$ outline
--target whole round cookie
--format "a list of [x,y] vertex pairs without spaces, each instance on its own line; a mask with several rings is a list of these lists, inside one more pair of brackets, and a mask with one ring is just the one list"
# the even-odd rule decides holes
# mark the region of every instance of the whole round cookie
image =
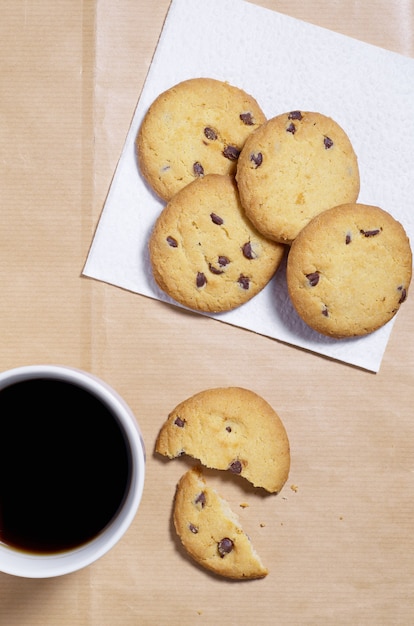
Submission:
[[407,297],[412,271],[412,255],[409,241],[402,225],[387,212],[378,207],[352,203],[329,209],[314,218],[300,233],[293,243],[289,252],[287,264],[287,283],[289,295],[298,314],[309,326],[320,333],[336,338],[366,335],[381,327],[393,317]]
[[238,161],[236,178],[242,204],[247,214],[258,230],[271,239],[290,244],[310,219],[322,211],[337,205],[356,201],[359,193],[360,183],[357,158],[348,136],[334,120],[320,113],[293,111],[275,117],[266,122],[246,140]]
[[249,538],[243,530],[237,517],[233,512],[227,502],[213,488],[208,487],[198,467],[186,472],[181,478],[177,486],[174,504],[173,518],[176,531],[187,553],[198,563],[205,568],[222,576],[238,580],[262,578],[268,574],[268,570],[264,567]]
[[283,423],[271,405],[253,391],[237,387],[215,388],[202,391],[180,403],[169,415],[158,436],[155,449],[159,453],[170,458],[174,458],[186,454],[199,460],[204,466],[220,470],[228,470],[243,477],[257,487],[261,487],[272,493],[280,492],[287,479],[290,467],[290,454],[288,437]]
[[149,239],[150,260],[154,278],[160,288],[177,302],[191,309],[208,312],[220,312],[230,310],[248,301],[269,282],[281,262],[284,252],[283,246],[267,239],[257,231],[243,213],[233,176],[209,174],[192,182],[176,194],[159,215]]
[[139,167],[146,181],[161,198],[167,201],[180,189],[195,179],[209,173],[234,174],[238,157],[246,139],[252,131],[266,120],[263,112],[255,99],[244,91],[225,82],[209,78],[194,78],[179,83],[158,96],[147,111],[137,136],[136,145]]

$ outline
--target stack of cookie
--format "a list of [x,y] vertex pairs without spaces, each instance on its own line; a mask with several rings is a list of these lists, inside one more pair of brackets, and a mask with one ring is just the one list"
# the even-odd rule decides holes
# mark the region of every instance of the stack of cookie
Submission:
[[191,309],[208,312],[228,311],[248,301],[264,288],[276,272],[286,251],[288,292],[298,314],[309,326],[322,334],[337,338],[364,335],[381,327],[393,317],[407,296],[412,270],[412,255],[409,241],[403,227],[388,213],[378,207],[359,204],[360,180],[357,156],[346,133],[334,120],[320,113],[299,111],[278,114],[268,120],[255,99],[241,89],[211,78],[197,78],[181,82],[159,96],[145,116],[136,141],[139,166],[146,182],[167,203],[156,223],[149,242],[150,257],[154,278],[159,287],[175,301]]
[[[160,430],[155,447],[157,453],[172,459],[184,454],[196,459],[205,467],[228,472],[246,479],[256,488],[261,488],[272,494],[280,492],[288,477],[290,466],[290,453],[288,437],[284,425],[275,411],[261,396],[248,389],[236,387],[206,389],[181,402],[170,414]],[[186,551],[202,566],[222,576],[237,579],[261,578],[267,575],[267,570],[229,505],[217,492],[206,484],[200,466],[187,471],[179,481],[175,497],[173,518],[176,530]]]
[[148,110],[137,137],[137,153],[141,172],[151,187],[167,204],[156,223],[149,243],[150,257],[154,278],[159,287],[177,302],[191,309],[209,312],[224,312],[239,306],[251,299],[269,282],[279,266],[284,254],[284,246],[270,240],[256,229],[242,208],[235,180],[238,158],[248,136],[266,121],[264,114],[254,98],[240,89],[223,82],[207,78],[197,78],[182,82],[160,95]]

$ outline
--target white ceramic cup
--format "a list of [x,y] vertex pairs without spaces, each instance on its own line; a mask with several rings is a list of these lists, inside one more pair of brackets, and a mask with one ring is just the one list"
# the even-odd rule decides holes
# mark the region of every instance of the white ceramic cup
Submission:
[[[129,457],[129,476],[128,485],[122,503],[109,523],[95,536],[84,543],[66,550],[46,553],[15,548],[0,540],[0,572],[27,578],[48,578],[71,573],[91,564],[110,550],[122,537],[132,522],[138,509],[143,492],[145,473],[145,447],[139,427],[133,413],[117,392],[100,379],[87,372],[61,365],[31,365],[16,368],[0,373],[0,409],[1,407],[1,391],[13,384],[32,379],[51,379],[65,382],[81,388],[96,397],[111,413],[123,434]],[[33,406],[33,419],[36,419],[36,410],[42,410]],[[96,441],[99,442],[99,433],[97,428]],[[7,476],[3,476],[1,480],[7,480]]]

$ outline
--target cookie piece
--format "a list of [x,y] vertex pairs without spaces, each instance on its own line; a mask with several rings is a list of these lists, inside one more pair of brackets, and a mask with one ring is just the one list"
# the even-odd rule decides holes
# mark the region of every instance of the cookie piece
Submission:
[[156,443],[156,451],[165,456],[172,458],[185,454],[197,459],[206,467],[222,470],[228,470],[243,477],[257,487],[261,487],[272,493],[280,492],[287,479],[290,467],[290,454],[288,437],[284,425],[275,411],[262,397],[248,389],[236,387],[206,389],[183,401],[170,413],[159,434]]
[[150,260],[154,278],[160,288],[177,302],[191,309],[208,312],[219,312],[231,310],[250,300],[269,282],[281,262],[284,252],[284,246],[268,240],[255,229],[243,213],[233,176],[210,174],[194,181],[177,193],[160,214],[149,240]]
[[137,137],[136,146],[139,165],[143,176],[156,193],[167,202],[183,187],[195,179],[209,173],[234,174],[238,157],[246,139],[252,131],[266,120],[265,116],[255,99],[244,91],[225,82],[209,78],[197,78],[184,81],[172,87],[157,97],[145,115]]
[[264,566],[246,534],[243,530],[236,515],[232,511],[226,501],[213,489],[208,487],[201,473],[198,468],[194,468],[183,475],[178,484],[175,497],[173,518],[176,531],[184,547],[190,556],[203,567],[222,576],[238,580],[262,578],[268,574],[268,570]]
[[295,308],[302,319],[312,328],[322,334],[337,338],[365,335],[381,327],[393,317],[407,296],[412,270],[412,255],[409,241],[403,227],[388,213],[378,207],[353,203],[332,208],[315,217],[301,232],[293,243],[289,253],[287,265],[287,282],[289,294]]
[[280,242],[290,244],[310,219],[322,211],[337,205],[356,201],[359,193],[360,182],[357,158],[350,141],[343,129],[332,119],[320,113],[293,111],[272,118],[251,135],[246,141],[239,158],[236,177],[243,207],[256,228],[266,236]]

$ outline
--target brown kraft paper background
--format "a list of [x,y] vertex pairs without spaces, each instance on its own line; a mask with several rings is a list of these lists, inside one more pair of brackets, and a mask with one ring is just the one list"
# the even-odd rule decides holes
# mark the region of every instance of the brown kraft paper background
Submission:
[[[61,363],[89,370],[116,388],[136,413],[147,447],[147,475],[142,503],[134,522],[117,546],[89,568],[57,579],[31,580],[0,574],[0,624],[5,626],[214,625],[223,624],[315,626],[334,625],[408,626],[414,622],[414,538],[412,527],[414,508],[414,297],[411,293],[396,322],[378,375],[369,373],[81,276],[82,268],[169,5],[168,0],[84,0],[0,0],[0,47],[1,245],[0,370],[32,363]],[[176,481],[191,463],[185,458],[167,462],[154,455],[154,442],[162,422],[177,403],[200,390],[217,386],[246,386],[263,396],[279,412],[289,434],[292,454],[291,474],[279,496],[262,496],[244,484],[211,473],[211,481],[229,501],[271,573],[263,580],[238,583],[214,577],[187,559],[170,523]],[[260,0],[256,4],[302,19],[414,58],[414,1],[349,1]],[[403,142],[403,128],[398,127],[399,140]]]

